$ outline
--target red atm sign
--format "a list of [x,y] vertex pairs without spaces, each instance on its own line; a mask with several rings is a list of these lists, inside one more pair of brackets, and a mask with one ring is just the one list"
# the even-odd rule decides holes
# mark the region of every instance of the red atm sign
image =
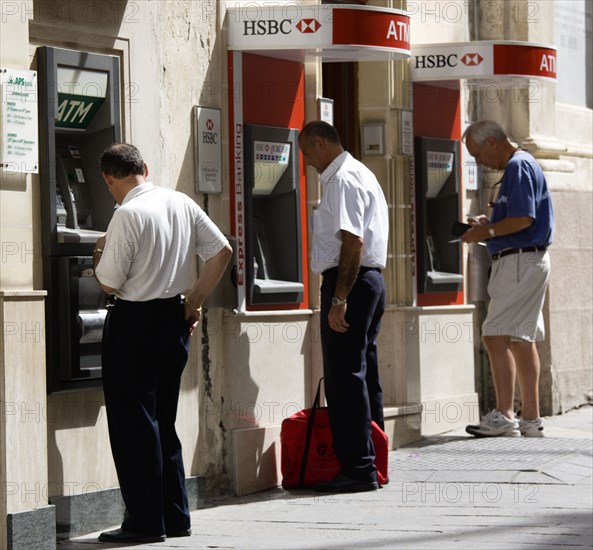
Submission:
[[493,46],[494,60],[494,74],[499,75],[517,75],[556,79],[557,74],[556,67],[556,49],[536,46],[511,44],[496,44]]
[[336,9],[333,13],[333,45],[353,45],[383,47],[410,50],[410,20],[407,15],[376,11],[370,11],[351,9]]

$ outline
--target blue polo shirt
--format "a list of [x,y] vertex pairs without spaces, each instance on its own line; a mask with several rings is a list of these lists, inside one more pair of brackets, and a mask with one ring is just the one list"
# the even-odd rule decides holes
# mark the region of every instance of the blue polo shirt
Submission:
[[530,227],[509,235],[491,238],[486,241],[489,254],[491,255],[508,248],[523,248],[533,246],[548,246],[552,243],[554,231],[554,216],[551,198],[546,179],[541,168],[533,156],[524,151],[518,151],[511,158],[505,170],[499,192],[490,219],[490,223],[494,223],[508,217],[531,217],[534,221]]

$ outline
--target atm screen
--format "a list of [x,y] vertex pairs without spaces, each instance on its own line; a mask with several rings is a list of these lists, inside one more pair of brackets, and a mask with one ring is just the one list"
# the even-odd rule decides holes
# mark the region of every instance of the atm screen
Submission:
[[436,198],[439,194],[443,186],[450,176],[453,171],[454,161],[454,154],[451,152],[435,151],[427,151],[426,156],[426,175],[428,187],[426,194],[427,198]]
[[266,141],[254,141],[254,178],[253,195],[270,195],[289,166],[290,152],[291,144],[287,143]]

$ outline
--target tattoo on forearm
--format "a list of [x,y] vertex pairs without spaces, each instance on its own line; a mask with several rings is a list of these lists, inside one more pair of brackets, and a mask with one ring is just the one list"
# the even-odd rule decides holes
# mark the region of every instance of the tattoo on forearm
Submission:
[[342,247],[337,280],[336,283],[336,288],[350,291],[354,285],[357,277],[360,265],[360,253],[356,250],[350,250],[344,247]]

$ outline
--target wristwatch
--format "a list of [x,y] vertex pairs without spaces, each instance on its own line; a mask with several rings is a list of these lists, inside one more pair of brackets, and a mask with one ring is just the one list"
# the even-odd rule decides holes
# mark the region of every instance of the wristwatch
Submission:
[[492,227],[488,229],[488,233],[490,237],[495,237],[496,235],[495,231]]
[[332,305],[334,306],[338,306],[343,305],[347,303],[347,300],[345,299],[341,299],[335,296],[332,299]]

